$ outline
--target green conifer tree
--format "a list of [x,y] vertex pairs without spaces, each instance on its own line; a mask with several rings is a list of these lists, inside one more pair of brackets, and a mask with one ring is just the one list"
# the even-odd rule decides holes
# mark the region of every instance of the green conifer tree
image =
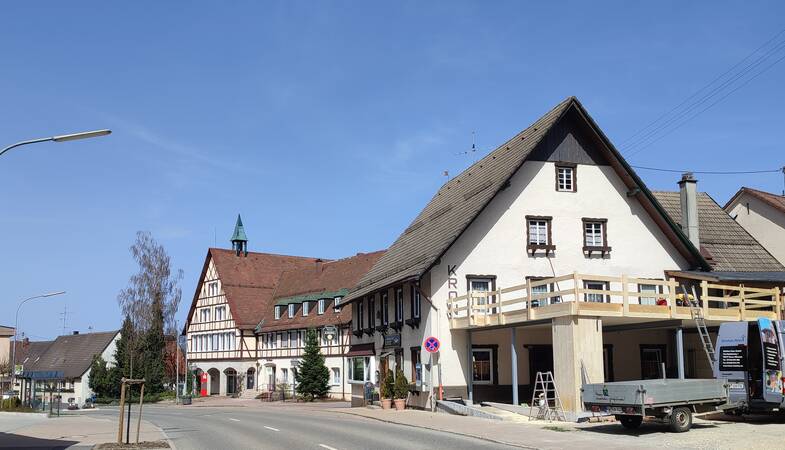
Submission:
[[317,398],[325,397],[329,391],[329,382],[330,374],[328,369],[325,364],[325,359],[320,350],[316,331],[312,329],[307,332],[305,347],[301,365],[296,376],[297,387],[297,391],[304,400],[308,401],[312,401]]

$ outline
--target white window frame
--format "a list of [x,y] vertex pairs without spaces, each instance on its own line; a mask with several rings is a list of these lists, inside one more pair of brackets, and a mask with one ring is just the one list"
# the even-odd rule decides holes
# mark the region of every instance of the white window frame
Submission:
[[212,281],[207,283],[207,293],[209,297],[217,296],[218,294],[218,282],[216,281]]
[[274,308],[274,318],[275,320],[279,320],[281,317],[281,305],[276,305]]
[[[489,385],[493,384],[494,380],[494,367],[493,348],[472,348],[472,384],[478,384]],[[474,380],[474,353],[488,353],[489,357],[489,380]]]
[[297,306],[293,303],[289,303],[287,307],[288,311],[288,317],[290,318],[294,318],[295,312],[295,306]]
[[326,301],[326,299],[319,299],[317,305],[317,314],[319,315],[323,315],[325,311]]
[[341,311],[341,307],[340,304],[342,300],[343,297],[341,296],[337,296],[335,297],[334,298],[334,304],[333,311],[337,313]]
[[558,192],[576,192],[575,178],[576,168],[564,165],[556,165],[556,187]]
[[340,368],[335,367],[331,367],[331,381],[333,386],[337,386],[341,385],[342,382]]
[[308,316],[309,312],[309,302],[305,301],[302,304],[302,315],[303,317]]
[[527,225],[529,229],[529,245],[548,245],[549,241],[548,230],[548,221],[544,219],[527,219]]
[[414,285],[411,286],[412,300],[411,298],[412,304],[412,317],[415,319],[419,319],[421,316],[421,295],[419,289]]
[[[584,293],[584,302],[601,303],[608,303],[609,301],[606,295],[594,293]],[[609,290],[606,282],[602,281],[588,280],[584,280],[584,289],[601,290]]]
[[656,284],[650,284],[642,283],[638,285],[638,292],[641,294],[647,293],[651,293],[651,296],[639,296],[639,303],[642,305],[656,305],[657,299],[661,294],[660,290],[660,286]]
[[404,301],[403,288],[396,288],[395,293],[395,318],[397,323],[402,323],[404,320],[404,312],[403,307]]
[[[371,371],[371,358],[367,356],[359,356],[347,358],[347,361],[349,369],[349,377],[350,383],[364,383],[370,381]],[[355,361],[359,359],[362,360],[362,369],[363,373],[361,379],[356,378],[355,368]]]
[[605,234],[606,227],[604,222],[598,221],[583,221],[583,227],[584,239],[586,247],[604,247],[606,240]]

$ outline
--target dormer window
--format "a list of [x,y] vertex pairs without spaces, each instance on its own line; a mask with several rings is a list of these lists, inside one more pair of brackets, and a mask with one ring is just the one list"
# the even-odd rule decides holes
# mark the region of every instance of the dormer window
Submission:
[[577,166],[575,164],[567,163],[556,163],[556,190],[560,192],[576,192],[577,188],[576,181],[576,170]]
[[319,299],[318,301],[317,310],[317,314],[320,315],[324,314],[325,310],[326,299]]
[[302,315],[304,316],[308,316],[309,310],[309,301],[308,303],[307,301],[302,303]]
[[288,316],[289,318],[293,318],[295,314],[295,304],[289,304],[288,307]]
[[338,296],[334,298],[334,312],[338,313],[341,310],[340,303],[342,299],[342,297]]
[[274,316],[275,320],[279,320],[281,317],[281,306],[275,306],[274,311]]

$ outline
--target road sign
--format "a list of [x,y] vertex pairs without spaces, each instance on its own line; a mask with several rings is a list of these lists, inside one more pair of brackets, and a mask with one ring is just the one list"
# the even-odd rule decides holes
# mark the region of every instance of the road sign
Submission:
[[430,353],[434,353],[439,351],[440,345],[440,341],[435,337],[431,336],[431,337],[426,338],[423,345],[424,345],[426,351]]

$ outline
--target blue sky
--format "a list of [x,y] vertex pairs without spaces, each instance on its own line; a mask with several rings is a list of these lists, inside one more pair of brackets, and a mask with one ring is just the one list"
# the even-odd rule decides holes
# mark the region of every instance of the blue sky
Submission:
[[[252,250],[331,258],[388,247],[444,181],[443,170],[456,174],[476,157],[457,154],[469,149],[474,130],[479,154],[484,154],[531,123],[565,97],[576,94],[611,139],[618,144],[725,71],[785,26],[783,2],[679,2],[632,5],[636,2],[96,2],[18,2],[4,4],[0,48],[0,147],[27,138],[98,128],[112,128],[112,136],[80,142],[32,145],[0,156],[0,218],[3,324],[11,324],[18,299],[50,290],[67,290],[67,295],[25,305],[19,327],[34,339],[52,338],[61,332],[60,312],[69,308],[68,329],[103,330],[119,327],[121,319],[116,297],[136,268],[128,251],[137,230],[148,230],[169,249],[175,266],[185,271],[180,319],[184,318],[208,245],[227,246],[237,212],[243,215]],[[782,139],[785,61],[701,115],[632,157],[634,164],[693,170],[772,169],[784,165]],[[701,187],[722,204],[741,184],[780,193],[782,174],[699,177]],[[678,174],[641,172],[652,189],[675,189]]]

